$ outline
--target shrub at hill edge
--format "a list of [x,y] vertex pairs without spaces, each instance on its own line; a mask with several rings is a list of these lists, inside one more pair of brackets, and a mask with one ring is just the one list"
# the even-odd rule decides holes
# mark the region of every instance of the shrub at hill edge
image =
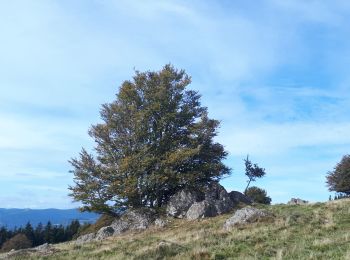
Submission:
[[16,250],[29,248],[32,246],[32,242],[28,239],[26,235],[19,233],[10,239],[5,242],[2,247],[1,250],[5,252],[9,251],[13,249]]
[[266,190],[260,188],[255,186],[251,186],[253,187],[250,187],[246,190],[245,195],[251,198],[254,202],[264,204],[271,204],[271,199],[267,194]]

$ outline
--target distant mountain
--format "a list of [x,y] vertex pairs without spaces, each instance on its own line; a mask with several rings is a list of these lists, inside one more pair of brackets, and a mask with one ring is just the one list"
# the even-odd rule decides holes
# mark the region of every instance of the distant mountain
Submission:
[[49,221],[53,224],[58,224],[67,225],[73,220],[77,219],[82,223],[88,223],[95,222],[99,216],[98,214],[85,212],[83,213],[76,209],[8,209],[0,208],[0,227],[5,226],[9,229],[13,229],[14,227],[18,227],[23,226],[29,221],[35,228],[40,222],[44,225]]

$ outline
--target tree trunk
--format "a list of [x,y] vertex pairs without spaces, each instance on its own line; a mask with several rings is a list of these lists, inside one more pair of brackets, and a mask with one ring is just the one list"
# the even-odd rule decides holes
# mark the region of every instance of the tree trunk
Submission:
[[246,194],[246,192],[250,184],[251,180],[250,178],[248,182],[248,183],[244,191],[244,194]]

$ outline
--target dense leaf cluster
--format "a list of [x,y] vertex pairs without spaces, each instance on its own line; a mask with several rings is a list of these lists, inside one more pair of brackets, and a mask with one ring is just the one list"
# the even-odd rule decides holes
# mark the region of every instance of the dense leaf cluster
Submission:
[[137,72],[132,81],[125,81],[120,88],[115,100],[111,103],[103,105],[100,113],[103,122],[91,127],[89,134],[96,141],[95,156],[83,149],[79,157],[70,161],[73,167],[75,186],[70,187],[72,197],[83,204],[82,210],[93,211],[112,214],[124,207],[160,207],[166,203],[171,195],[183,187],[199,189],[203,186],[213,181],[217,181],[224,176],[229,174],[230,170],[221,161],[226,158],[227,154],[222,145],[213,141],[220,123],[208,117],[207,109],[200,104],[200,95],[195,91],[185,89],[191,81],[189,76],[183,71],[179,71],[167,64],[160,72]]
[[25,227],[15,228],[14,230],[10,230],[5,227],[0,227],[0,245],[1,251],[9,251],[12,249],[19,249],[23,248],[34,247],[46,243],[58,243],[67,241],[71,240],[77,233],[81,227],[81,226],[78,220],[73,220],[69,225],[65,227],[62,225],[53,225],[49,221],[44,227],[41,223],[34,228],[33,229],[32,225],[28,222]]
[[350,155],[345,155],[337,165],[335,166],[333,171],[328,172],[327,179],[327,181],[326,181],[330,191],[334,191],[340,194],[350,195]]

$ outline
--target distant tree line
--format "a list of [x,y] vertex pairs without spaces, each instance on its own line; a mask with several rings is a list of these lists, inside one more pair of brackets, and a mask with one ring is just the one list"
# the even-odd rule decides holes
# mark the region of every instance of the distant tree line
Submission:
[[329,201],[333,200],[337,200],[346,198],[350,198],[350,195],[348,195],[340,193],[341,194],[338,194],[334,195],[333,199],[331,195],[329,197]]
[[83,227],[78,220],[73,220],[68,226],[58,225],[54,225],[49,221],[45,226],[40,223],[34,228],[29,222],[23,227],[16,228],[12,230],[8,229],[5,227],[0,227],[0,245],[1,251],[6,252],[12,249],[18,250],[19,249],[34,247],[41,245],[45,243],[58,243],[68,241],[73,239],[77,235],[79,230]]

